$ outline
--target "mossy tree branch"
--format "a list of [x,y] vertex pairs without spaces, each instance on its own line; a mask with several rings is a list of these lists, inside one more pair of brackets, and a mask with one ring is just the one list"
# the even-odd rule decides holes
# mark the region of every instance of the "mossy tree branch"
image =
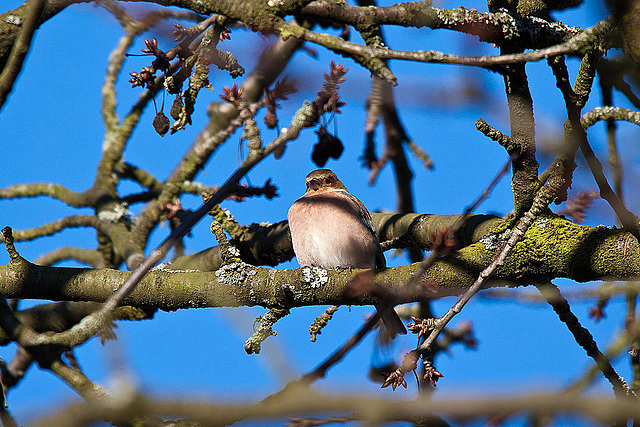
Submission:
[[[309,305],[371,304],[371,297],[345,298],[345,291],[357,271],[331,271],[307,268],[290,270],[268,269],[240,263],[220,267],[216,272],[195,272],[160,269],[153,270],[122,303],[138,307],[151,307],[169,311],[183,308],[252,305],[260,305],[269,308],[285,308]],[[600,279],[605,277],[628,278],[640,273],[640,245],[630,233],[613,229],[576,225],[565,219],[551,215],[543,215],[537,219],[514,249],[503,265],[496,270],[491,287],[507,283],[522,284],[558,277],[567,277],[580,282]],[[77,301],[105,301],[126,279],[131,273],[116,270],[104,269],[100,270],[36,266],[20,258],[0,268],[0,292],[6,298],[32,298]],[[427,271],[422,282],[434,290],[431,298],[460,293],[474,281],[478,272],[491,263],[504,239],[495,234],[488,234],[477,242],[463,248],[452,258],[440,261]],[[395,293],[403,295],[401,302],[417,301],[426,298],[423,291],[401,289],[415,272],[416,264],[386,269],[377,275],[376,280]]]

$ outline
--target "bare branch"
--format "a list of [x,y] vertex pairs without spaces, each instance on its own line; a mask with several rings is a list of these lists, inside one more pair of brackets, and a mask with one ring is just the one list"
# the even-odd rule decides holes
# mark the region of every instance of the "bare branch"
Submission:
[[480,273],[475,281],[455,304],[442,316],[434,321],[429,334],[426,338],[417,348],[406,354],[402,366],[388,378],[389,382],[393,376],[395,382],[401,381],[404,374],[415,369],[419,356],[431,352],[436,339],[445,327],[481,289],[499,266],[503,266],[507,257],[514,247],[516,243],[520,241],[537,216],[552,202],[563,183],[563,165],[560,161],[554,165],[554,173],[537,194],[529,210],[519,220],[496,258],[486,267]]
[[273,331],[272,326],[281,318],[289,314],[289,309],[272,309],[263,316],[257,319],[256,318],[257,326],[255,329],[254,334],[245,341],[244,348],[247,354],[259,354],[261,349],[261,343],[269,337],[277,335],[277,332]]
[[[394,59],[430,63],[438,63],[473,66],[486,68],[504,65],[536,61],[558,55],[578,52],[595,43],[602,37],[612,30],[612,19],[605,19],[589,29],[575,36],[566,42],[532,52],[503,54],[496,56],[464,56],[452,54],[448,54],[433,50],[419,51],[400,51],[359,45],[345,41],[337,37],[321,34],[299,27],[284,23],[280,26],[279,30],[283,36],[293,35],[295,37],[321,45],[335,52],[348,55],[375,73],[376,69],[371,67],[370,61],[374,59],[379,60],[387,60]],[[384,75],[379,75],[393,85],[397,84],[394,79]]]
[[538,286],[541,293],[547,300],[557,314],[561,321],[565,323],[573,335],[579,345],[584,348],[588,355],[592,357],[603,374],[612,385],[614,392],[617,396],[623,396],[633,394],[625,381],[619,375],[612,366],[608,358],[599,350],[595,341],[588,330],[582,327],[578,319],[571,311],[568,303],[555,285],[548,283]]
[[33,35],[40,23],[40,18],[43,10],[46,4],[46,0],[29,0],[29,11],[26,21],[22,24],[20,32],[12,48],[9,58],[0,75],[0,109],[1,109],[13,87],[15,81],[19,74],[30,47]]
[[69,206],[76,207],[84,207],[91,206],[93,199],[92,194],[88,193],[79,193],[71,191],[59,184],[39,183],[35,184],[26,184],[10,186],[4,189],[0,189],[0,199],[10,199],[28,197],[48,196],[61,201]]
[[597,122],[603,120],[609,120],[611,119],[619,121],[626,121],[640,126],[640,112],[635,111],[620,107],[605,106],[596,108],[585,114],[581,117],[580,121],[583,127],[586,129],[592,126]]
[[[101,222],[96,216],[82,215],[75,215],[66,217],[54,222],[48,223],[38,227],[30,229],[13,231],[13,234],[15,241],[28,241],[36,239],[40,237],[50,236],[69,228],[92,227],[97,229],[101,229]],[[4,241],[4,237],[0,237],[0,242]]]
[[[566,67],[560,57],[549,60],[556,77],[557,85],[563,95],[569,119],[565,123],[565,137],[569,139],[569,146],[578,146],[584,155],[600,191],[600,196],[611,205],[622,225],[635,235],[640,237],[640,218],[628,210],[622,201],[610,186],[603,172],[602,165],[595,155],[588,141],[586,133],[580,121],[579,114],[588,96],[588,92],[577,87],[574,92],[568,83]],[[579,74],[579,81],[581,76],[592,82],[595,71],[595,64],[598,58],[591,58],[588,53],[583,59],[581,70],[589,70]],[[574,148],[568,147],[569,153]]]

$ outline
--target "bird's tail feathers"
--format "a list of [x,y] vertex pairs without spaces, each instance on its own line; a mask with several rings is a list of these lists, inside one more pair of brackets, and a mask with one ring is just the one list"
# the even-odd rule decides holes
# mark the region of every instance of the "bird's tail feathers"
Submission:
[[376,304],[376,309],[379,311],[386,330],[383,335],[384,337],[388,336],[388,339],[393,339],[399,334],[406,334],[407,331],[401,319],[392,307],[387,308],[383,308],[377,305]]

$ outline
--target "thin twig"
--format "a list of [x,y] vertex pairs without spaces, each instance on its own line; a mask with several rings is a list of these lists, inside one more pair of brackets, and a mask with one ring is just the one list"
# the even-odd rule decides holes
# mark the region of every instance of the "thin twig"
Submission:
[[[541,211],[555,198],[556,192],[562,183],[556,172],[538,192],[531,207],[518,222],[501,252],[490,265],[481,272],[476,280],[460,299],[451,307],[445,315],[438,319],[437,326],[421,345],[419,351],[427,351],[433,343],[440,332],[444,327],[455,315],[459,313],[466,304],[482,287],[498,266],[502,265],[504,261],[517,242],[521,240],[527,230]],[[562,165],[558,162],[555,167],[558,170],[562,169]]]
[[400,381],[405,373],[411,371],[416,368],[417,361],[421,354],[429,354],[438,336],[449,322],[457,315],[474,295],[478,293],[497,268],[502,264],[517,242],[521,240],[527,230],[540,212],[548,206],[556,196],[558,190],[563,183],[563,165],[560,161],[554,164],[554,171],[543,187],[538,191],[530,209],[521,217],[501,251],[491,264],[481,271],[476,280],[453,306],[441,317],[434,320],[431,331],[420,346],[406,354],[401,367],[394,373],[396,381]]
[[39,256],[33,261],[36,265],[50,266],[65,260],[73,260],[90,266],[94,268],[105,268],[104,260],[99,252],[94,249],[87,249],[72,247],[61,247]]
[[92,199],[88,193],[82,193],[74,192],[59,184],[41,183],[34,183],[32,184],[22,184],[10,186],[0,190],[0,199],[14,199],[14,198],[47,196],[59,200],[69,206],[74,207],[86,207],[91,205]]
[[267,339],[268,337],[277,335],[277,332],[273,331],[272,327],[280,319],[289,314],[289,309],[278,309],[274,308],[270,310],[263,316],[257,320],[257,326],[252,336],[247,339],[244,345],[245,352],[248,354],[259,354],[261,349],[261,343]]
[[[629,350],[629,346],[637,337],[637,332],[640,328],[640,319],[636,319],[628,328],[621,330],[617,337],[614,338],[605,353],[605,358],[608,360],[612,360],[620,356],[623,352],[625,353]],[[600,366],[596,364],[586,370],[580,378],[576,380],[565,389],[569,392],[580,393],[587,389],[590,384],[596,379],[601,371]],[[636,331],[635,336],[631,331]],[[637,390],[632,389],[637,395]]]
[[580,149],[585,157],[600,191],[600,196],[608,202],[615,212],[621,224],[637,238],[640,239],[640,218],[628,210],[622,201],[610,186],[606,177],[604,174],[602,165],[593,151],[589,143],[579,115],[582,103],[581,99],[576,99],[576,94],[569,85],[566,77],[567,73],[563,60],[550,60],[550,65],[553,69],[557,84],[563,95],[568,116],[568,120],[571,126],[571,136],[575,139],[578,144]]
[[581,117],[580,122],[585,130],[597,122],[603,120],[607,120],[626,121],[640,126],[640,112],[620,107],[606,106],[595,108]]
[[[74,215],[65,217],[57,221],[45,224],[41,226],[24,230],[17,230],[13,231],[13,236],[15,241],[30,241],[38,238],[55,234],[69,228],[92,227],[99,230],[101,227],[101,222],[96,216],[84,215]],[[4,241],[4,237],[0,237],[0,242]]]
[[339,306],[333,305],[326,309],[324,313],[316,318],[309,328],[310,336],[310,341],[315,342],[318,334],[319,336],[322,330],[328,323],[331,319],[334,313],[338,310]]
[[[466,221],[473,210],[488,197],[501,178],[507,173],[511,164],[511,158],[506,163],[496,175],[490,183],[473,203],[465,209],[465,211],[447,231],[448,236],[452,238]],[[411,280],[409,281],[408,286],[410,288],[417,286],[425,272],[440,258],[447,253],[444,247],[439,244],[430,254],[426,259],[421,262]]]

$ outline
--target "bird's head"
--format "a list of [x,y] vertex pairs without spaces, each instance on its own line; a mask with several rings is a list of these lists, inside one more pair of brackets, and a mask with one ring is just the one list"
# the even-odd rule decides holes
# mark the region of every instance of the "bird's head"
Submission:
[[328,169],[318,169],[309,173],[306,178],[306,185],[307,193],[320,192],[326,191],[332,189],[346,190],[346,188],[342,182],[338,178],[335,173]]

